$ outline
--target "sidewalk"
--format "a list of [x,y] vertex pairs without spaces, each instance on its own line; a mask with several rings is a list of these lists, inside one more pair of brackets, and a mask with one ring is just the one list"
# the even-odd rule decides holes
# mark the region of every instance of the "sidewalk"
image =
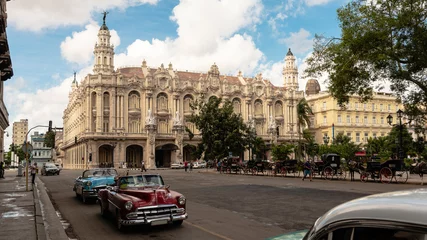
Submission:
[[[12,239],[21,240],[49,240],[54,239],[63,240],[68,239],[57,215],[48,197],[43,183],[36,177],[36,188],[32,191],[26,191],[26,177],[17,177],[17,170],[5,170],[5,179],[0,179],[0,230],[1,228],[0,240]],[[29,178],[29,190],[32,190],[31,183],[31,178]],[[59,229],[54,230],[55,227]]]

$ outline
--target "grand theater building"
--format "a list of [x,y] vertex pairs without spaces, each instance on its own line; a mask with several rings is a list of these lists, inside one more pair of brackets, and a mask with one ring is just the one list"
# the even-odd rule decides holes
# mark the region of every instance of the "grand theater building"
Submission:
[[[171,63],[151,68],[144,59],[139,67],[114,68],[114,49],[110,42],[110,32],[104,21],[99,31],[94,50],[94,71],[79,82],[74,79],[69,96],[69,103],[64,111],[63,120],[64,131],[61,150],[65,153],[63,163],[64,168],[77,169],[99,166],[118,166],[125,162],[127,166],[139,167],[143,159],[147,168],[168,167],[173,163],[192,159],[191,151],[201,139],[193,124],[186,120],[192,113],[190,106],[191,101],[202,98],[206,99],[215,96],[232,102],[235,112],[241,115],[243,119],[255,129],[257,136],[261,137],[268,143],[292,142],[298,139],[296,105],[303,96],[303,92],[298,90],[298,72],[295,58],[290,49],[285,58],[285,66],[283,70],[283,87],[275,86],[259,74],[252,78],[245,77],[239,72],[238,76],[221,75],[217,65],[207,66],[208,71],[203,73],[174,70]],[[185,132],[186,126],[196,134],[191,140]],[[242,158],[250,158],[247,151]]]

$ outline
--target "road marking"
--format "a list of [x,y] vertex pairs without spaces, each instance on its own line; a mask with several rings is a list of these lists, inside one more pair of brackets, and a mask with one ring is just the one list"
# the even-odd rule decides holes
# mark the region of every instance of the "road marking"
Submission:
[[190,225],[199,229],[210,234],[222,239],[227,240],[234,240],[232,239],[227,237],[214,232],[209,230],[205,228],[194,224],[187,221],[184,221],[184,223]]

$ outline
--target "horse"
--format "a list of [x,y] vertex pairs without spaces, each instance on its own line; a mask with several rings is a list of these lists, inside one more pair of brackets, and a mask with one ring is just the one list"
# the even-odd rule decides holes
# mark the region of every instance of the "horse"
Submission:
[[419,175],[421,178],[421,185],[423,185],[423,175],[426,174],[427,174],[427,164],[423,161],[419,162],[417,162],[413,164],[412,163],[413,171],[415,174],[419,174]]

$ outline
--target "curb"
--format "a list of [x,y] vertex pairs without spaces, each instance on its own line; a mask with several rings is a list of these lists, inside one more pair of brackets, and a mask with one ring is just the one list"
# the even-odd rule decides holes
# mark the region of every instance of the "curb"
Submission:
[[36,214],[36,221],[37,239],[42,240],[42,239],[51,240],[67,240],[69,239],[52,203],[47,193],[44,183],[37,177],[36,180],[36,190],[38,191],[33,191],[35,196]]

